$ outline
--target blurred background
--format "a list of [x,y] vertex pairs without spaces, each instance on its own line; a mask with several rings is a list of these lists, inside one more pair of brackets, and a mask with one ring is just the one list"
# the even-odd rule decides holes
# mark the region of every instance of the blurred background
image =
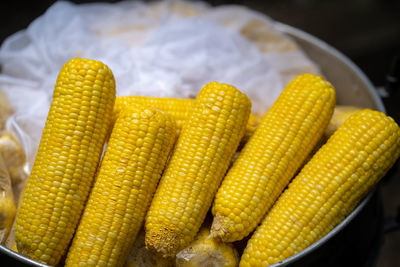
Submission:
[[[389,114],[399,123],[400,119],[400,112],[399,81],[395,79],[400,77],[400,0],[298,0],[238,1],[209,0],[210,5],[237,4],[243,5],[266,14],[276,20],[303,30],[323,40],[343,53],[359,66],[379,90]],[[34,19],[44,13],[47,8],[55,2],[54,0],[28,1],[14,0],[2,5],[0,12],[0,44],[8,36],[19,30],[26,28]],[[396,226],[396,215],[399,222],[400,192],[400,171],[398,166],[387,179],[382,183],[381,190],[384,206],[384,212],[386,227]],[[400,231],[394,231],[386,234],[384,239],[377,267],[390,267],[399,266],[400,260]],[[96,1],[71,1],[77,3],[84,3]],[[105,2],[117,2],[115,1],[101,1]]]

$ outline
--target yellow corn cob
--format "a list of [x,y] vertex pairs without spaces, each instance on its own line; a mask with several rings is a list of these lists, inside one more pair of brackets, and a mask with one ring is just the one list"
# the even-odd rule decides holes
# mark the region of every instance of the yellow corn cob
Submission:
[[251,106],[250,100],[233,86],[213,82],[204,86],[197,98],[189,117],[185,123],[174,150],[173,154],[159,185],[146,218],[146,247],[151,250],[165,257],[174,257],[177,252],[186,246],[193,240],[203,221],[210,206],[215,193],[229,165],[241,138],[244,133]]
[[348,215],[356,206],[359,202],[391,167],[399,156],[400,152],[400,130],[397,124],[389,117],[380,112],[369,110],[363,110],[350,117],[333,135],[324,146],[320,149],[292,182],[273,207],[248,243],[241,260],[240,266],[267,266],[294,255],[312,244],[328,233]]
[[140,103],[144,105],[152,107],[163,111],[171,115],[175,120],[178,132],[181,130],[183,123],[187,116],[187,112],[193,107],[194,100],[190,99],[168,98],[158,97],[136,96],[121,96],[116,98],[114,108],[113,117],[115,121],[119,113],[126,107],[131,105],[135,103]]
[[233,267],[238,266],[239,261],[238,257],[238,253],[234,247],[229,243],[224,243],[217,240],[209,237],[210,232],[207,227],[202,227],[195,240],[187,247],[178,253],[176,257],[176,267],[195,267],[202,266],[225,267]]
[[174,266],[172,259],[165,259],[157,256],[148,252],[145,247],[145,232],[143,228],[142,228],[138,235],[130,252],[128,259],[123,267],[170,267]]
[[141,227],[147,210],[175,139],[175,125],[173,120],[167,115],[153,108],[144,106],[139,103],[122,111],[115,124],[108,143],[104,158],[84,212],[67,257],[66,266],[122,266],[127,259],[131,247]]
[[[113,116],[115,121],[121,110],[125,107],[138,102],[143,104],[149,106],[159,109],[171,115],[175,119],[177,127],[177,134],[179,134],[181,130],[185,120],[188,116],[187,112],[194,106],[195,100],[193,99],[168,98],[160,97],[134,96],[121,96],[116,98]],[[245,143],[250,137],[254,132],[259,123],[261,118],[253,114],[250,114],[247,126],[246,127],[246,131],[240,143]]]
[[0,153],[0,244],[4,244],[11,230],[16,212],[16,209],[10,178]]
[[247,143],[224,179],[216,195],[213,208],[214,219],[211,230],[212,236],[220,238],[225,242],[231,242],[240,240],[249,234],[258,224],[283,190],[319,139],[330,120],[335,104],[335,92],[331,85],[320,77],[308,74],[296,77],[284,90],[262,120],[255,133]]
[[31,174],[23,194],[22,201],[18,213],[15,232],[17,247],[20,253],[38,261],[52,265],[56,265],[68,246],[77,225],[91,186],[102,152],[104,143],[112,122],[112,113],[115,97],[115,82],[111,70],[101,62],[87,59],[72,59],[63,66],[57,79],[52,102]]

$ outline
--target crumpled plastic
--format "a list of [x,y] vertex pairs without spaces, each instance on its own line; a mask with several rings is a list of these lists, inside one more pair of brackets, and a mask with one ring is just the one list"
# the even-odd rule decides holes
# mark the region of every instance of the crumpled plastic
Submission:
[[112,69],[116,79],[117,95],[140,95],[187,98],[193,98],[205,83],[215,81],[232,84],[251,98],[254,112],[263,113],[270,107],[290,77],[304,71],[316,73],[318,69],[298,48],[291,40],[274,30],[273,21],[264,15],[239,6],[222,6],[215,8],[203,2],[165,1],[149,3],[127,1],[112,4],[96,3],[78,5],[67,2],[56,2],[46,12],[31,23],[28,28],[14,34],[5,40],[0,49],[0,62],[2,69],[0,76],[0,90],[6,93],[15,112],[7,122],[6,129],[14,135],[23,147],[28,161],[28,171],[32,167],[49,107],[57,75],[63,64],[73,57],[91,58],[102,61]]
[[8,117],[10,117],[11,116],[13,112],[10,106],[10,104],[7,97],[5,93],[0,91],[0,133],[4,130],[6,121],[7,121]]
[[0,244],[4,244],[7,238],[12,226],[16,212],[16,207],[13,194],[10,177],[9,177],[7,169],[3,161],[2,155],[0,153]]

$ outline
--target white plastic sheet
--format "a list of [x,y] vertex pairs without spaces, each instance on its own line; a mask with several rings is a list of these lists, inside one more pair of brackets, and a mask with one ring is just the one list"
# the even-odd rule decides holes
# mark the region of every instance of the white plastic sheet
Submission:
[[[6,92],[13,108],[17,112],[7,121],[7,130],[13,133],[24,147],[30,168],[35,156],[50,103],[57,75],[63,64],[73,57],[80,57],[101,60],[109,66],[115,75],[118,95],[140,95],[188,98],[193,98],[205,83],[215,81],[232,84],[252,98],[254,112],[264,112],[268,109],[284,87],[286,67],[292,64],[301,68],[306,67],[317,71],[314,65],[298,50],[293,50],[294,44],[283,37],[284,43],[289,45],[290,51],[284,52],[275,42],[282,36],[273,30],[272,21],[265,16],[242,7],[234,6],[213,8],[202,2],[166,1],[148,4],[128,1],[112,4],[98,3],[78,5],[67,2],[56,2],[41,16],[31,23],[27,29],[14,34],[5,40],[0,49],[0,62],[2,69],[0,76],[0,90]],[[263,40],[253,40],[253,33],[245,29],[254,22],[265,26],[261,33],[265,35]],[[265,50],[262,45],[268,42],[268,36],[274,36],[272,44]]]

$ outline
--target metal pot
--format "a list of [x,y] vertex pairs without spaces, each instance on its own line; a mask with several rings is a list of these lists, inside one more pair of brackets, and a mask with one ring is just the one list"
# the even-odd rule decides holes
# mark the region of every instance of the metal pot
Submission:
[[[372,245],[377,244],[376,239],[380,229],[382,229],[382,210],[379,196],[376,190],[368,195],[346,219],[335,228],[327,235],[303,251],[279,263],[272,265],[276,267],[291,266],[349,266],[349,262],[352,266],[361,266],[359,260],[365,251]],[[284,24],[276,23],[278,30],[287,35],[297,42],[297,43],[310,58],[319,65],[324,75],[335,87],[337,94],[337,103],[343,105],[352,105],[379,110],[385,112],[385,109],[381,100],[377,94],[372,84],[359,68],[346,57],[335,49],[322,41],[300,30]],[[9,263],[7,266],[47,266],[25,257],[1,245],[0,246],[0,254],[5,254]],[[346,256],[352,254],[353,261]],[[374,250],[380,250],[379,247]]]

